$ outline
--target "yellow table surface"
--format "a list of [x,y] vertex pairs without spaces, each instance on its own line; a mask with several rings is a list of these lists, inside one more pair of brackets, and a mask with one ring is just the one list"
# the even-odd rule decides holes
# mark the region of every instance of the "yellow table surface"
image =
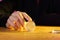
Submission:
[[0,40],[60,40],[60,34],[55,34],[50,32],[53,30],[60,30],[60,27],[58,26],[53,26],[55,27],[51,26],[36,26],[36,28],[34,32],[21,32],[13,31],[9,31],[8,29],[0,27]]

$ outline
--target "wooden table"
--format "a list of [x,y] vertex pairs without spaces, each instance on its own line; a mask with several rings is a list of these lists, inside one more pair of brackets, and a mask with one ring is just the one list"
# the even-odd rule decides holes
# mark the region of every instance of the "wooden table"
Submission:
[[9,29],[3,28],[1,26],[0,31],[0,40],[60,40],[60,34],[55,34],[50,32],[53,30],[60,30],[60,27],[56,26],[52,27],[54,26],[36,26],[36,28],[34,32],[23,32],[11,31],[7,30]]

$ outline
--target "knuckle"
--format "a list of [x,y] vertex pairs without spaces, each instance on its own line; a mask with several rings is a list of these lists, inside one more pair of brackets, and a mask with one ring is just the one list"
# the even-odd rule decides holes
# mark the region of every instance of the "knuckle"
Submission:
[[22,12],[25,14],[26,14],[26,12]]

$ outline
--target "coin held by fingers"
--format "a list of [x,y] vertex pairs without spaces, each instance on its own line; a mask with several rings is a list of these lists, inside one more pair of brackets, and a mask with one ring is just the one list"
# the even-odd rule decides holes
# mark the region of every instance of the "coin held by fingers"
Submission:
[[32,21],[28,22],[25,22],[24,27],[26,31],[30,32],[34,31],[36,26],[34,22]]

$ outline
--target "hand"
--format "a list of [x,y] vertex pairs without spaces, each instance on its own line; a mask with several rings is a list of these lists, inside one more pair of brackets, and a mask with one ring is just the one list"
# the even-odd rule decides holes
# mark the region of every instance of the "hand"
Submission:
[[11,26],[16,29],[20,27],[21,25],[23,28],[25,20],[25,18],[28,22],[31,21],[32,21],[32,19],[27,13],[18,11],[14,11],[10,16],[7,21],[6,26],[8,29],[10,25]]

